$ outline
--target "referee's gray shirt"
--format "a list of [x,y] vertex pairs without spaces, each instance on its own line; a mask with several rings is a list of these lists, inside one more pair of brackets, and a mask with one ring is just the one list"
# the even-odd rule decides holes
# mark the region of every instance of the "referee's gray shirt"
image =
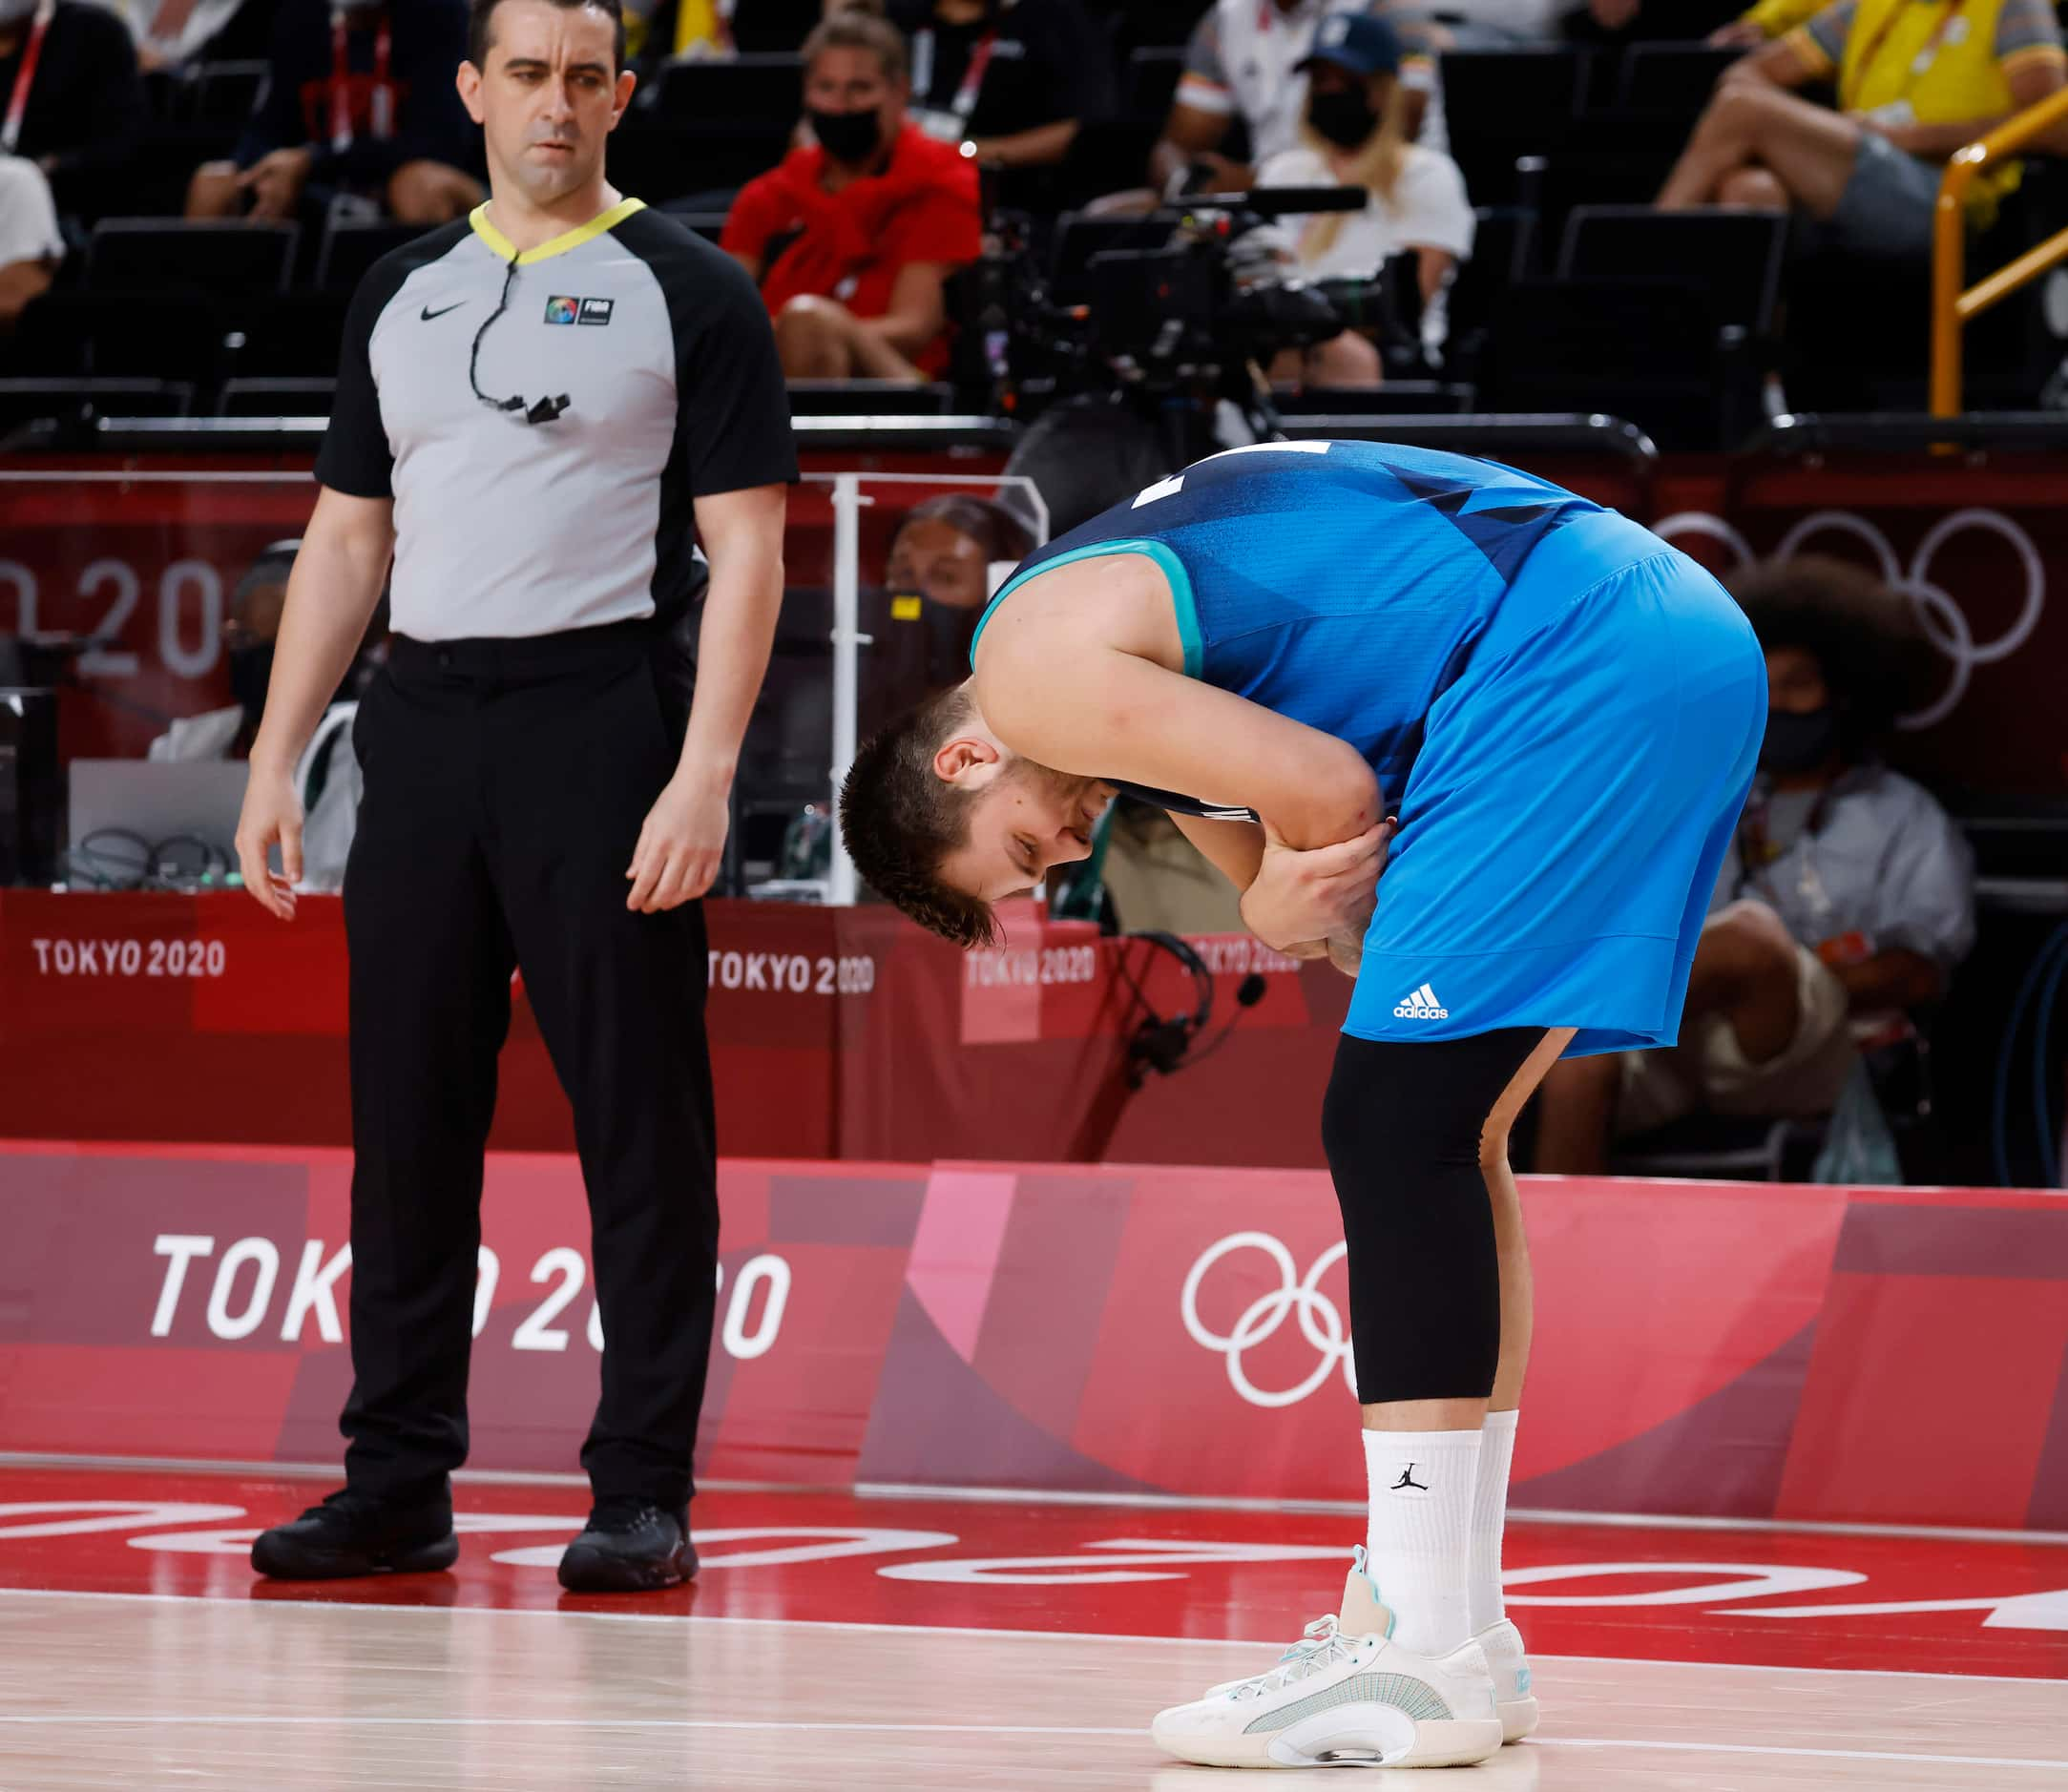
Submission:
[[[736,261],[676,221],[628,198],[585,224],[522,255],[487,219],[487,206],[388,255],[368,271],[349,308],[335,406],[315,470],[321,483],[349,496],[394,499],[397,540],[391,596],[392,627],[417,639],[527,636],[653,616],[678,621],[693,592],[694,498],[795,480],[797,462],[783,375],[761,295]],[[569,396],[566,412],[541,425],[485,405],[473,386],[492,398]],[[509,307],[481,336],[509,280]]]

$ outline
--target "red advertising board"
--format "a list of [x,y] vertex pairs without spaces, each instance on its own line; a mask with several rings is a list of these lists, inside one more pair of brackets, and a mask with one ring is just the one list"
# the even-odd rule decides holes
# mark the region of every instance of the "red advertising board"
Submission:
[[[704,1475],[803,1485],[910,1483],[1285,1499],[1360,1498],[1340,1226],[1326,1177],[1317,1172],[950,1163],[920,1166],[728,1161],[722,1172],[721,1284],[700,1459]],[[1523,1191],[1540,1308],[1515,1475],[1518,1506],[1761,1518],[2068,1529],[2068,1199],[2033,1194],[1527,1179]],[[347,1158],[337,1152],[12,1145],[0,1156],[0,1450],[250,1461],[334,1461],[348,1370]],[[606,1323],[588,1290],[587,1219],[574,1160],[541,1153],[491,1157],[485,1202],[470,1401],[475,1468],[570,1469],[594,1403]]]

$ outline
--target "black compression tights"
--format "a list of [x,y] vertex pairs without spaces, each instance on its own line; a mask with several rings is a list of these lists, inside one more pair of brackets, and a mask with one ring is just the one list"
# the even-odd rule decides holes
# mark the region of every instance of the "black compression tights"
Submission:
[[1423,1043],[1377,1042],[1343,1035],[1323,1109],[1323,1138],[1343,1216],[1347,1253],[1351,1328],[1360,1401],[1366,1405],[1409,1400],[1485,1398],[1492,1393],[1500,1344],[1499,1275],[1490,1195],[1480,1168],[1481,1133],[1496,1103],[1545,1032],[1535,1028],[1503,1030],[1462,1039]]

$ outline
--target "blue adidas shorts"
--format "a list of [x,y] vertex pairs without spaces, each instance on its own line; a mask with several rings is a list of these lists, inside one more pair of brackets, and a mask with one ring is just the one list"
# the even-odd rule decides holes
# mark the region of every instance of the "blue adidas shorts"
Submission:
[[1396,805],[1399,820],[1344,1031],[1373,1041],[1453,1039],[1506,1028],[1577,1028],[1567,1056],[1675,1044],[1697,938],[1752,775],[1767,715],[1764,656],[1737,603],[1696,563],[1616,512],[1579,516],[1546,537],[1530,554],[1459,679],[1431,708],[1423,748]]

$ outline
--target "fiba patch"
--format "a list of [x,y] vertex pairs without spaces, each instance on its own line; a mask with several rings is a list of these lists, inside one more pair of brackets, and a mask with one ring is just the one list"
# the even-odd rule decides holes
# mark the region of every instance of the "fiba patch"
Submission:
[[616,302],[611,298],[554,296],[548,299],[544,321],[551,325],[575,325],[607,326],[612,321]]

